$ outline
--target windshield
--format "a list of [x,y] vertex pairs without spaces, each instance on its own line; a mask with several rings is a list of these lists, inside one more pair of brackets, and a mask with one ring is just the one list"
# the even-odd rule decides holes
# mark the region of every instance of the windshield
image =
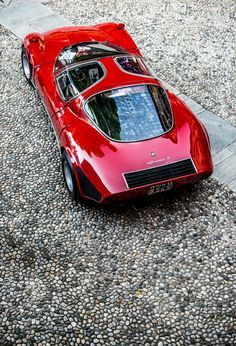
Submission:
[[170,130],[173,124],[173,120],[168,99],[165,92],[161,87],[153,85],[141,85],[115,89],[95,95],[88,100],[86,104],[85,109],[88,115],[101,131],[112,139],[120,141],[137,141],[152,138],[161,135]]
[[86,60],[107,56],[117,55],[120,54],[124,54],[125,51],[121,48],[117,46],[111,44],[107,42],[102,43],[98,42],[83,42],[85,43],[76,44],[72,46],[65,48],[59,55],[56,60],[55,65],[55,72],[69,65],[80,62]]

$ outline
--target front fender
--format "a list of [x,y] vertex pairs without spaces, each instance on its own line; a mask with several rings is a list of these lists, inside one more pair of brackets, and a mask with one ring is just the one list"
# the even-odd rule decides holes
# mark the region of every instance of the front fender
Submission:
[[27,35],[23,41],[23,45],[25,48],[30,57],[30,61],[34,69],[37,66],[42,64],[43,60],[43,56],[45,47],[44,38],[42,34],[35,32],[36,33],[31,33]]

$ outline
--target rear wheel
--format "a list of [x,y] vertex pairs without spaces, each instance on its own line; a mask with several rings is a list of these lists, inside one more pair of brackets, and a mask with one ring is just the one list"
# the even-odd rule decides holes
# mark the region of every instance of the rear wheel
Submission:
[[74,201],[78,201],[80,196],[79,197],[79,192],[78,188],[77,183],[73,169],[71,161],[65,150],[62,155],[62,168],[64,180],[68,191],[71,197]]
[[21,59],[23,72],[26,79],[31,86],[33,86],[32,79],[32,64],[30,62],[29,57],[24,46],[22,46]]

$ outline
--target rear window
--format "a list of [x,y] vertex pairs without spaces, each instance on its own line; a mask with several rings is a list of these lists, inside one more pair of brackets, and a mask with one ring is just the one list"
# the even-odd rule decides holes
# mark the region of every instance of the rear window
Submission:
[[85,90],[98,81],[105,75],[100,63],[94,62],[92,63],[86,63],[82,65],[77,66],[66,71],[61,74],[57,79],[59,88],[62,96],[64,100],[69,100]]
[[119,67],[125,71],[129,73],[140,75],[150,76],[152,77],[153,76],[152,74],[142,59],[135,57],[131,56],[128,56],[124,57],[120,57],[116,58],[116,62],[117,62]]
[[139,141],[159,136],[170,130],[173,124],[173,120],[169,102],[165,92],[161,87],[153,85],[141,85],[115,89],[95,95],[88,100],[85,106],[85,110],[90,118],[103,133],[112,139],[119,141]]

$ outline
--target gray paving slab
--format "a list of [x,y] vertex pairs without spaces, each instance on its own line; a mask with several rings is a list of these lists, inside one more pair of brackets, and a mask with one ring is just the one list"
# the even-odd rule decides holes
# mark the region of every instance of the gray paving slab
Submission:
[[236,192],[236,179],[234,179],[231,183],[230,181],[229,188]]
[[0,8],[3,7],[4,7],[8,6],[11,1],[12,0],[0,0]]
[[231,151],[227,148],[224,149],[216,154],[216,155],[213,156],[213,160],[214,166],[218,165],[219,164],[226,159],[229,158],[229,157],[234,155],[232,151]]
[[213,177],[217,178],[220,182],[226,185],[228,185],[233,182],[236,178],[236,155],[232,154],[234,155],[232,155],[225,159],[214,167],[214,170]]
[[229,145],[227,149],[234,153],[235,155],[236,153],[236,141],[234,142],[233,143]]
[[223,120],[214,114],[206,110],[198,114],[198,116],[203,123],[205,125],[210,137],[212,149],[212,154],[214,155],[216,154],[235,141],[236,141],[236,128]]
[[39,1],[33,0],[12,0],[12,2],[6,7],[1,8],[0,13],[0,23],[21,38],[30,32],[35,31],[41,32],[53,29],[62,26],[71,25],[71,22],[60,16],[56,14],[50,9],[43,5]]
[[49,14],[47,13],[52,12],[52,11],[38,2],[30,1],[15,0],[11,2],[9,6],[1,9],[0,14],[0,18],[1,24],[7,27],[8,28],[15,28],[22,24],[25,21],[31,21],[35,18],[44,16]]
[[36,19],[31,22],[25,23],[24,24],[17,27],[17,28],[13,29],[13,32],[17,30],[17,35],[22,38],[24,38],[28,33],[33,32],[43,32],[59,27],[67,26],[71,24],[67,20],[62,17],[60,17],[55,14],[49,14],[49,15],[41,17],[37,17]]

